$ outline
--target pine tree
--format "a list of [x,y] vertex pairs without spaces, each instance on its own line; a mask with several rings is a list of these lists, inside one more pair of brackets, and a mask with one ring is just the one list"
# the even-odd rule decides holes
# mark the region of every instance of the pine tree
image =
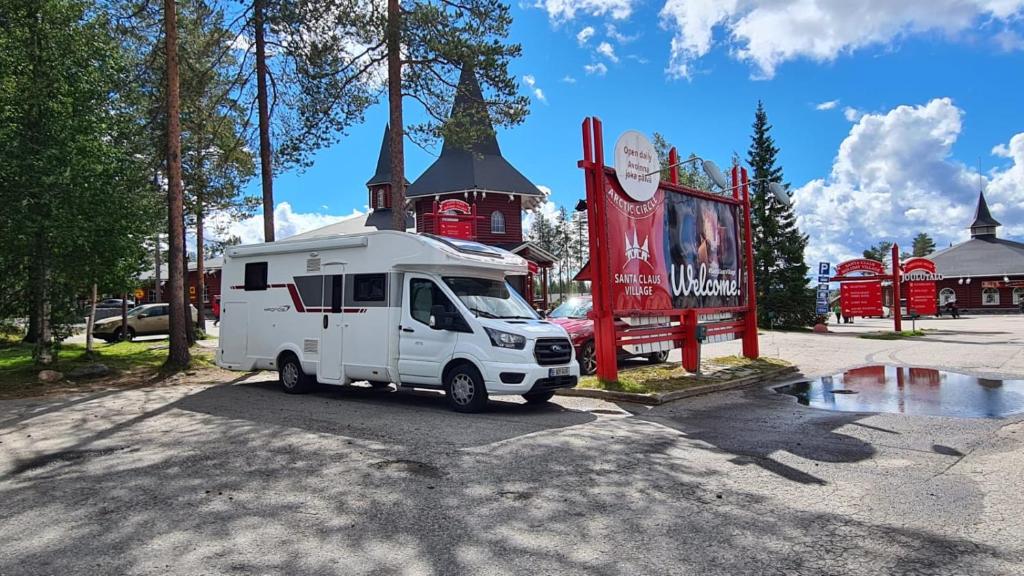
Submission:
[[755,116],[751,145],[748,154],[748,162],[752,169],[751,197],[755,277],[759,322],[763,326],[805,326],[813,322],[815,315],[813,290],[808,286],[808,268],[804,255],[808,238],[798,230],[792,207],[784,205],[777,200],[769,189],[769,182],[783,183],[783,171],[776,163],[779,150],[770,134],[771,128],[763,105],[759,100]]
[[891,257],[893,243],[891,241],[883,240],[863,251],[863,257],[867,259],[874,260],[881,262],[884,268],[888,269]]
[[925,232],[921,232],[914,237],[912,245],[912,254],[916,257],[923,257],[935,252],[935,244],[932,238]]

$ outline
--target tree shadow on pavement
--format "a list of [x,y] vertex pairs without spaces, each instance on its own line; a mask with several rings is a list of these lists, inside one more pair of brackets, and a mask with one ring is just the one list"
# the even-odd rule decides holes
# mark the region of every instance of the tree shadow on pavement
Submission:
[[[576,418],[571,411],[502,408],[473,420],[416,400],[415,413],[398,399],[334,391],[295,398],[282,395],[253,402],[269,391],[264,385],[215,386],[128,418],[115,412],[78,434],[75,458],[53,459],[0,478],[0,538],[0,573],[261,574],[680,574],[887,574],[916,572],[1009,573],[1022,556],[990,543],[809,507],[797,507],[766,490],[740,489],[729,477],[719,455],[695,449],[662,423],[623,417],[598,418],[574,427],[553,416]],[[409,427],[431,437],[410,446],[416,435],[398,436],[347,435],[295,424],[291,411],[318,419],[329,413],[338,421],[373,422],[387,433]],[[680,427],[689,437],[757,456],[799,429],[780,426],[762,450],[727,444],[706,412]],[[455,436],[484,434],[480,426],[509,429],[464,443]],[[813,434],[819,424],[808,423],[802,431]],[[863,453],[852,449],[844,458],[854,459]]]
[[286,395],[275,380],[211,387],[182,399],[176,408],[215,416],[248,420],[259,424],[297,428],[312,432],[342,435],[355,438],[415,444],[425,442],[461,448],[488,444],[528,434],[593,422],[598,417],[588,412],[567,409],[555,403],[533,405],[492,397],[484,412],[476,414],[458,414],[450,409],[443,394],[438,392],[378,390],[362,386],[321,386],[312,393],[301,395]]
[[851,463],[870,459],[877,452],[870,443],[835,430],[863,418],[864,413],[834,412],[798,406],[794,398],[780,395],[769,389],[750,389],[739,394],[740,400],[723,405],[715,404],[705,409],[691,407],[700,403],[668,404],[637,414],[642,418],[657,422],[682,432],[689,438],[703,442],[709,449],[734,456],[730,461],[738,465],[754,465],[796,483],[824,485],[826,480],[783,463],[772,456],[783,451],[814,462]]

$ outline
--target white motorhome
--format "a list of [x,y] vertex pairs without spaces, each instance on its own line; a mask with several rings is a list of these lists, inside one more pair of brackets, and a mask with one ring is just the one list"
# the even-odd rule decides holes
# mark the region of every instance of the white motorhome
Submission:
[[575,387],[580,372],[566,330],[542,319],[505,280],[505,275],[526,273],[526,261],[506,251],[473,242],[395,231],[379,231],[356,235],[341,235],[228,248],[224,259],[218,366],[236,370],[277,370],[285,392],[301,393],[316,382],[339,385],[366,380],[375,387],[396,386],[445,390],[450,406],[458,411],[478,411],[485,406],[489,395],[522,395],[529,403],[546,402],[558,388]]

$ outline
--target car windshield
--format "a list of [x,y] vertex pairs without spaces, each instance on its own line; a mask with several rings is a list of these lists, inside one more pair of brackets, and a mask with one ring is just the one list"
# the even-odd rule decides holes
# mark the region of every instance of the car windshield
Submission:
[[576,298],[571,298],[555,308],[548,316],[550,318],[586,318],[592,306],[592,302],[588,299]]
[[515,290],[504,281],[490,279],[467,277],[444,277],[443,280],[467,308],[477,317],[512,319],[538,319],[537,314]]

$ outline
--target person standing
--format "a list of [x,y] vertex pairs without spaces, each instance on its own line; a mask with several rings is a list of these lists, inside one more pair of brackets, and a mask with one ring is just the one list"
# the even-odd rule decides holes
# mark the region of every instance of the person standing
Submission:
[[842,314],[841,307],[837,304],[833,307],[833,311],[836,317],[837,323],[837,324],[842,323]]

